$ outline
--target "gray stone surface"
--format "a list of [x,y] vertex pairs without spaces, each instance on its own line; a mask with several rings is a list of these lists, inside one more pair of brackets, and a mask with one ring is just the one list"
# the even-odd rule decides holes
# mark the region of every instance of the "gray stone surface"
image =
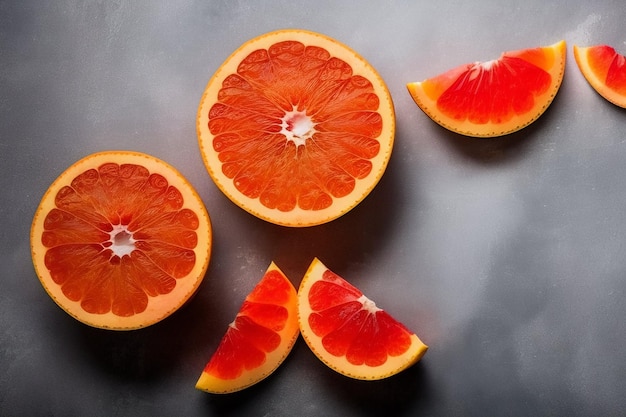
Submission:
[[[626,11],[621,1],[459,0],[354,2],[320,1],[56,1],[0,1],[0,209],[0,367],[0,416],[378,416],[618,416],[626,411],[626,261],[626,112],[601,99],[589,86],[575,66],[571,46],[608,43],[626,53],[624,30]],[[397,141],[386,173],[372,194],[346,216],[325,225],[301,230],[270,225],[244,212],[222,195],[207,174],[198,151],[195,127],[196,106],[210,76],[236,47],[258,34],[285,27],[305,28],[329,35],[357,50],[378,70],[389,86],[397,112]],[[107,332],[86,327],[69,317],[47,297],[33,270],[29,249],[29,228],[35,209],[46,188],[64,169],[87,154],[108,149],[128,149],[150,153],[177,167],[197,189],[213,218],[214,252],[205,281],[193,302],[160,324],[137,332]],[[391,379],[375,382],[354,381],[333,372],[315,358],[300,338],[287,361],[269,379],[241,393],[217,397],[195,390],[195,381],[242,301],[273,259],[297,286],[313,256],[362,289],[370,297],[416,332],[431,348],[418,365]],[[416,107],[404,86],[461,64],[497,58],[502,51],[550,44],[564,38],[569,45],[564,83],[552,106],[537,122],[516,134],[489,140],[460,137],[435,125]]]

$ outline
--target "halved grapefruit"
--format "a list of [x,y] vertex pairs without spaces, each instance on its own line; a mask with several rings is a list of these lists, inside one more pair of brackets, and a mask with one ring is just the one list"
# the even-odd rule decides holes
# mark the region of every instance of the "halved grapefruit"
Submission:
[[127,151],[108,151],[90,155],[74,163],[53,182],[44,195],[35,214],[31,229],[31,251],[35,270],[45,290],[62,309],[83,323],[100,328],[122,330],[142,328],[160,321],[178,309],[195,293],[203,279],[210,259],[212,232],[209,216],[200,198],[187,180],[170,165],[150,155]]
[[424,81],[407,83],[407,87],[416,104],[433,120],[447,129],[466,136],[485,137],[495,137],[515,132],[527,126],[540,117],[549,106],[558,92],[563,79],[566,55],[566,45],[564,40],[548,46],[505,52],[499,59],[462,65]]
[[367,196],[382,176],[391,154],[395,131],[395,118],[392,100],[387,87],[380,76],[368,62],[348,47],[329,37],[305,30],[281,30],[259,36],[245,43],[226,60],[210,79],[200,102],[197,118],[199,145],[208,172],[220,190],[236,204],[259,218],[285,226],[312,226],[330,221],[349,211]]
[[196,385],[197,389],[217,394],[236,392],[260,382],[274,372],[286,358],[294,345],[299,334],[297,315],[297,295],[294,286],[278,267],[272,262],[259,282],[244,301],[234,321],[230,324],[217,349],[206,365]]
[[585,78],[596,92],[610,102],[622,108],[626,108],[626,56],[620,54],[612,47],[608,45],[600,45],[585,47],[574,45],[573,49],[576,62],[580,70]]
[[369,380],[377,380],[395,375],[419,361],[428,348],[417,336],[384,310],[378,307],[358,289],[344,279],[328,269],[319,259],[314,258],[300,285],[298,293],[298,316],[301,334],[308,345],[316,356],[329,367],[342,374],[356,379]]

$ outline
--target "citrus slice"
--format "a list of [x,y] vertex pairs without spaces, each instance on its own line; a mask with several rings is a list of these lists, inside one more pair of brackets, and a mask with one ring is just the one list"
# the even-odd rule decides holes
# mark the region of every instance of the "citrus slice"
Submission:
[[566,54],[565,41],[561,41],[549,46],[512,51],[503,53],[499,59],[462,65],[424,81],[408,83],[407,87],[416,104],[433,120],[442,126],[454,132],[468,136],[483,137],[495,137],[515,132],[527,126],[537,119],[549,107],[560,87],[564,73]]
[[597,92],[608,101],[622,108],[626,108],[626,56],[617,53],[613,47],[606,45],[599,45],[587,47],[582,47],[574,45],[573,49],[576,62],[583,75],[592,87]]
[[197,389],[217,394],[236,392],[260,382],[274,372],[286,358],[294,345],[299,334],[297,315],[297,295],[294,286],[278,267],[272,262],[260,281],[246,298],[234,320],[229,326],[216,350],[206,365],[196,385]]
[[109,151],[90,155],[74,163],[54,181],[45,193],[35,214],[31,229],[31,253],[36,272],[45,290],[62,309],[83,323],[100,328],[123,330],[142,328],[160,321],[178,309],[195,293],[204,277],[210,258],[212,234],[209,216],[201,200],[187,180],[169,164],[149,155],[127,151]]
[[366,197],[382,176],[391,154],[395,131],[395,118],[392,100],[386,85],[372,66],[348,47],[324,35],[302,30],[281,30],[259,36],[245,43],[228,58],[210,79],[200,102],[197,119],[199,146],[208,172],[220,190],[236,204],[257,217],[276,224],[295,227],[322,224],[345,214]]
[[369,380],[379,380],[394,375],[418,362],[427,350],[427,346],[412,332],[388,313],[378,307],[358,289],[330,270],[315,257],[300,285],[298,293],[298,310],[300,330],[304,339],[316,356],[329,367],[342,374],[356,379]]

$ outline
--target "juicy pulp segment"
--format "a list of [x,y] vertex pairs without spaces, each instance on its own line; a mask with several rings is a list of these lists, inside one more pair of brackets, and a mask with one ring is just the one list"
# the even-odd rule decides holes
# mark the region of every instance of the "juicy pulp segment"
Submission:
[[[374,303],[361,294],[356,299],[348,294],[353,293],[353,288],[346,288],[345,283],[337,283],[337,276],[330,271],[325,271],[323,281],[315,282],[310,290],[309,301],[314,312],[309,317],[308,321],[311,328],[316,335],[322,339],[322,344],[331,355],[338,356],[345,356],[348,362],[354,365],[380,366],[386,362],[388,356],[396,356],[407,351],[411,344],[411,332],[402,325],[396,322],[388,313],[376,307]],[[351,317],[346,322],[342,321],[344,317]],[[345,298],[340,301],[336,298]]]
[[565,60],[565,42],[561,41],[550,46],[506,52],[497,60],[462,65],[421,82],[408,83],[407,87],[416,104],[433,120],[450,130],[470,136],[494,137],[514,132],[530,124],[544,112],[552,101],[562,82]]
[[358,289],[325,267],[319,260],[315,259],[307,272],[298,292],[299,302],[299,319],[301,332],[305,340],[315,354],[331,368],[347,376],[359,379],[381,379],[400,372],[418,361],[423,355],[427,348],[418,337],[385,311],[379,308]]
[[603,97],[614,104],[626,109],[626,56],[620,54],[612,47],[608,45],[599,45],[587,47],[573,46],[575,59],[580,70],[585,78],[594,89]]
[[216,350],[206,365],[196,385],[197,389],[213,393],[228,393],[238,391],[257,383],[274,372],[287,356],[296,342],[299,331],[297,320],[297,301],[296,290],[288,279],[272,261],[263,277],[244,301],[235,319],[229,326]]

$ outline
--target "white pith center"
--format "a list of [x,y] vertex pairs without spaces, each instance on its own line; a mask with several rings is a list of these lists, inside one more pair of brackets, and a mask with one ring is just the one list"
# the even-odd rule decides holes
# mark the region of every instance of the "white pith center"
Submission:
[[488,70],[490,69],[497,64],[498,60],[490,60],[488,61],[484,62],[480,65],[486,70]]
[[382,309],[378,308],[375,303],[375,302],[369,299],[364,295],[363,295],[357,300],[360,301],[363,305],[362,309],[367,311],[370,313],[375,313],[378,311],[382,311]]
[[109,232],[110,238],[109,242],[112,244],[108,247],[113,251],[113,254],[121,258],[126,255],[130,255],[130,254],[135,248],[135,243],[136,241],[126,225],[114,225],[113,230]]
[[469,76],[469,80],[472,80],[476,78],[480,75],[482,75],[482,71],[488,71],[498,64],[498,60],[489,60],[491,61],[479,62],[475,62],[475,63],[471,71]]
[[292,110],[285,113],[285,114],[281,120],[281,133],[286,137],[287,141],[292,141],[297,147],[305,145],[307,139],[311,138],[316,131],[315,124],[309,115],[307,115],[305,111],[300,111],[294,105]]

